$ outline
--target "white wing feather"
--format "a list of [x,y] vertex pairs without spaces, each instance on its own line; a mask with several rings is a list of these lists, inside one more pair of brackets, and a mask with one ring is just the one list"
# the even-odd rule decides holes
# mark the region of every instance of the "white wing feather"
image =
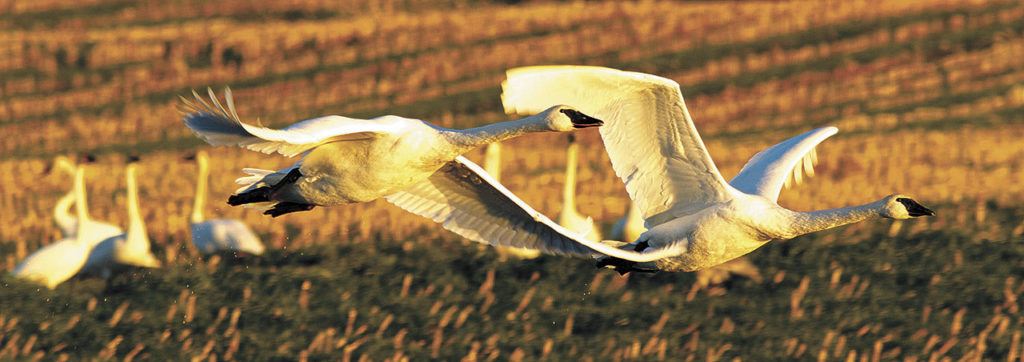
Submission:
[[304,120],[278,130],[243,123],[236,113],[230,88],[225,88],[226,107],[220,103],[213,91],[209,89],[209,102],[193,91],[194,101],[181,97],[185,124],[199,137],[212,145],[237,145],[248,149],[265,153],[278,153],[290,157],[300,154],[322,144],[330,142],[371,138],[378,134],[397,131],[400,124],[379,119],[364,120],[333,115]]
[[512,69],[507,72],[507,79],[503,84],[502,102],[507,113],[535,113],[557,104],[565,104],[604,121],[600,131],[615,172],[624,182],[631,198],[641,211],[649,228],[678,217],[694,213],[714,204],[731,199],[733,191],[720,174],[708,153],[685,106],[678,83],[668,79],[646,74],[590,66],[540,66]]
[[765,197],[773,201],[777,200],[783,186],[789,187],[790,179],[797,184],[801,183],[804,176],[813,176],[813,166],[816,161],[815,147],[823,141],[838,132],[837,127],[823,127],[791,138],[768,148],[753,156],[730,182],[733,187],[740,191]]
[[492,178],[481,168],[464,157],[459,156],[428,178],[403,191],[387,196],[386,200],[412,213],[429,218],[441,224],[444,228],[468,239],[487,244],[538,250],[550,254],[590,257],[597,253],[635,261],[651,261],[678,255],[682,252],[678,245],[651,250],[643,253],[619,249],[601,242],[587,240],[580,235],[562,227],[529,206]]

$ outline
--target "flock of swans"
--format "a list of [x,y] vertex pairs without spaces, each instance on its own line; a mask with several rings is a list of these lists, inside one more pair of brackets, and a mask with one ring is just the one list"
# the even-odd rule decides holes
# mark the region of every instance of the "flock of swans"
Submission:
[[[136,175],[135,159],[130,159],[125,168],[125,179],[127,198],[127,232],[112,224],[91,219],[89,215],[85,184],[85,176],[88,165],[84,163],[76,165],[63,155],[55,159],[53,169],[66,174],[73,179],[71,190],[58,200],[53,211],[54,220],[63,238],[36,251],[16,266],[12,273],[15,277],[38,283],[51,289],[79,274],[96,275],[107,278],[115,271],[128,267],[159,268],[163,264],[151,253],[151,247],[140,208]],[[228,219],[203,220],[208,176],[207,155],[201,151],[195,157],[198,169],[196,193],[191,216],[191,238],[193,246],[201,253],[208,254],[220,251],[232,251],[258,255],[263,253],[264,246],[254,232],[241,221]],[[70,213],[73,206],[76,213]]]
[[[743,264],[739,258],[772,240],[783,240],[876,217],[906,219],[935,214],[909,197],[896,194],[863,205],[810,212],[792,211],[776,203],[783,186],[813,174],[816,146],[839,130],[833,127],[817,128],[776,144],[753,156],[734,178],[727,182],[714,164],[693,123],[676,81],[652,75],[591,66],[538,66],[508,70],[501,99],[506,112],[526,117],[464,130],[445,128],[420,120],[388,115],[368,120],[332,115],[301,121],[279,130],[243,123],[236,112],[230,89],[225,90],[225,104],[210,90],[208,100],[193,92],[194,99],[182,98],[185,125],[211,145],[233,145],[265,153],[275,153],[300,159],[285,170],[242,169],[247,175],[237,180],[241,187],[228,198],[228,203],[257,209],[272,217],[329,206],[383,199],[411,213],[431,219],[456,234],[521,257],[534,257],[542,253],[596,259],[597,266],[612,268],[619,272],[703,271],[728,262]],[[570,132],[562,208],[556,222],[530,207],[500,183],[500,141],[537,132],[568,132],[597,126],[616,175],[622,179],[632,203],[624,218],[614,226],[612,240],[604,240],[594,221],[576,208],[575,197],[578,148]],[[81,180],[82,169],[77,169],[75,183],[76,224],[68,214],[58,220],[66,238],[36,253],[20,265],[15,274],[40,275],[38,265],[55,256],[76,254],[93,243],[90,234],[113,234],[113,228],[88,220]],[[243,223],[223,220],[202,221],[207,160],[200,152],[196,205],[192,217],[194,238],[199,249],[233,248],[259,254],[263,247]],[[140,219],[111,248],[114,261],[151,267],[136,262],[145,233]],[[487,146],[484,169],[461,155],[480,146]],[[133,195],[135,172],[128,172],[129,195]],[[62,198],[60,206],[73,203]]]

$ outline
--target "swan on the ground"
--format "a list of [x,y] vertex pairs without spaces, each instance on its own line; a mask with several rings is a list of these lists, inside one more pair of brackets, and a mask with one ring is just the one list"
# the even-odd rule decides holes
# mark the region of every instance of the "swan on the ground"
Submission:
[[[38,250],[27,257],[15,267],[12,273],[15,277],[41,284],[51,289],[76,275],[83,267],[93,246],[89,242],[87,233],[81,233],[54,242]],[[89,220],[82,205],[86,205],[84,185],[84,169],[80,167],[75,170],[74,185],[78,220]]]
[[[76,196],[75,191],[76,189],[73,185],[66,194],[59,198],[53,209],[53,213],[54,221],[60,231],[63,238],[73,237],[77,235],[78,225],[78,217],[70,210],[75,204]],[[122,232],[121,228],[109,223],[98,221],[90,218],[88,223],[90,224],[89,231],[86,235],[88,242],[94,245],[99,242],[112,235],[116,235]],[[73,162],[66,156],[57,156],[54,161],[51,171],[62,172],[67,173],[69,181],[73,182],[75,175],[76,169],[85,165],[78,165]],[[83,156],[85,162],[92,162],[92,155]],[[84,211],[88,214],[88,208],[86,205]]]
[[242,123],[235,111],[230,90],[225,90],[226,108],[210,90],[210,100],[205,100],[193,92],[194,100],[182,99],[185,114],[184,122],[197,136],[213,145],[235,145],[266,153],[276,152],[289,157],[302,154],[302,158],[291,167],[277,171],[243,169],[251,175],[237,180],[243,186],[228,200],[231,205],[249,204],[274,217],[292,212],[309,210],[316,206],[328,206],[374,200],[399,191],[424,180],[455,157],[477,147],[532,132],[565,131],[601,125],[600,121],[565,106],[554,106],[526,118],[463,130],[443,128],[423,121],[395,116],[384,116],[367,120],[332,115],[302,121],[278,130]]
[[587,238],[593,240],[601,240],[601,233],[598,226],[591,217],[585,216],[578,212],[575,201],[576,193],[578,163],[579,145],[576,141],[575,135],[569,133],[566,154],[566,163],[565,178],[563,186],[562,207],[557,218],[557,222],[564,227],[575,232],[583,235]]
[[411,212],[431,218],[444,227],[472,240],[497,245],[527,247],[548,253],[584,257],[603,256],[597,266],[609,266],[621,271],[694,271],[709,268],[746,254],[772,240],[786,239],[875,217],[906,219],[935,214],[907,196],[891,195],[865,205],[810,212],[791,211],[776,204],[778,193],[786,179],[818,143],[838,131],[834,126],[813,130],[769,148],[754,156],[737,176],[734,187],[725,181],[712,161],[691,120],[676,82],[657,76],[597,67],[569,66],[544,66],[510,70],[503,86],[503,103],[508,113],[526,114],[556,104],[568,104],[607,123],[599,129],[616,174],[624,181],[629,195],[643,214],[648,231],[632,242],[617,248],[617,242],[594,242],[562,227],[539,214],[467,160],[458,157],[429,178],[386,199]]
[[[501,176],[501,151],[502,147],[499,141],[487,145],[485,149],[484,162],[484,170],[495,180],[500,182]],[[522,248],[497,246],[496,248],[499,255],[505,258],[510,256],[521,259],[531,259],[539,257],[541,253],[537,250]]]
[[[71,210],[75,203],[76,193],[73,185],[64,196],[58,199],[54,207],[53,212],[54,222],[60,231],[62,237],[65,238],[74,236],[77,229],[77,218]],[[56,172],[62,172],[67,174],[69,179],[72,180],[72,186],[77,167],[68,157],[61,155],[54,159],[51,171]]]
[[614,224],[611,235],[611,239],[627,242],[638,239],[641,234],[647,230],[645,226],[641,211],[637,208],[636,203],[630,201],[630,205],[623,217]]
[[239,251],[254,255],[260,255],[264,253],[265,247],[254,231],[246,224],[240,220],[234,219],[205,219],[205,205],[208,192],[209,168],[208,154],[204,151],[198,151],[194,156],[198,170],[194,201],[190,220],[192,243],[198,251],[204,254],[208,254],[220,251]]
[[132,266],[150,268],[160,268],[161,262],[152,254],[150,241],[148,237],[144,221],[141,215],[136,178],[136,165],[133,161],[126,166],[125,175],[126,184],[128,225],[126,232],[109,238],[101,242],[91,250],[82,272],[97,273],[104,277],[109,277],[113,268],[120,266]]

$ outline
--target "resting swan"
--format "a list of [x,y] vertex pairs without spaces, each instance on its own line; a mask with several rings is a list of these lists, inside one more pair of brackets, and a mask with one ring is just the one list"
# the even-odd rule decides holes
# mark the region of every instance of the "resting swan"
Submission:
[[554,131],[569,131],[579,128],[599,126],[602,122],[564,106],[552,106],[535,115],[518,120],[493,124],[465,130],[447,129],[419,120],[393,116],[384,116],[367,120],[332,115],[302,121],[278,130],[242,123],[234,109],[231,93],[228,88],[225,92],[226,106],[222,106],[210,89],[210,103],[193,92],[194,102],[183,98],[184,122],[197,136],[213,145],[235,145],[266,153],[276,152],[289,157],[302,154],[301,160],[289,168],[277,171],[245,169],[250,175],[237,180],[244,186],[227,201],[232,205],[252,204],[274,217],[292,212],[309,210],[316,206],[326,206],[369,201],[397,192],[425,179],[454,158],[474,148],[531,132]]
[[576,192],[579,146],[573,134],[568,134],[568,145],[566,151],[566,162],[565,179],[563,187],[563,203],[562,208],[557,218],[558,224],[568,229],[581,234],[592,240],[601,240],[601,232],[591,217],[584,216],[577,211],[575,200]]
[[511,69],[503,86],[503,103],[508,113],[528,113],[559,103],[569,104],[608,122],[599,130],[616,173],[625,182],[628,193],[643,214],[648,231],[623,248],[615,248],[613,242],[593,242],[554,223],[528,206],[466,159],[457,158],[428,179],[386,199],[411,212],[431,218],[444,227],[470,239],[490,244],[533,248],[547,253],[582,257],[605,256],[598,266],[611,266],[622,272],[637,270],[694,271],[718,265],[748,253],[774,239],[784,239],[878,217],[905,219],[935,214],[905,195],[891,195],[865,205],[812,212],[790,211],[775,203],[783,183],[813,147],[838,130],[832,127],[813,130],[769,148],[754,156],[734,180],[735,186],[726,183],[711,160],[685,108],[678,84],[666,78],[599,67],[548,66]]
[[[487,144],[485,149],[484,162],[484,170],[496,181],[500,182],[501,176],[501,144],[498,142]],[[540,251],[531,249],[511,247],[504,247],[498,246],[496,248],[499,254],[504,258],[508,256],[512,256],[521,259],[532,259],[540,256]]]
[[[30,255],[15,267],[11,274],[17,278],[27,280],[41,284],[51,289],[76,275],[84,266],[89,253],[93,246],[89,242],[87,234],[80,234],[64,238],[42,248]],[[84,176],[84,169],[80,167],[75,170],[74,183],[77,216],[79,220],[87,220],[88,216],[81,205],[85,205]]]
[[208,254],[224,250],[239,251],[255,255],[264,254],[265,248],[259,237],[242,221],[234,219],[220,219],[206,220],[204,216],[205,203],[207,195],[209,172],[208,157],[206,151],[198,151],[194,157],[198,168],[197,183],[193,207],[191,215],[191,232],[192,242],[198,251],[204,254]]
[[118,265],[151,268],[160,268],[161,262],[151,253],[151,246],[140,210],[136,177],[136,165],[133,161],[126,166],[125,174],[127,194],[127,205],[128,223],[127,232],[104,240],[93,248],[84,267],[85,272],[96,272],[105,277],[109,277],[112,268]]
[[[76,236],[78,227],[78,218],[71,212],[71,208],[75,205],[76,195],[76,188],[72,187],[68,192],[57,201],[53,210],[54,221],[61,233],[62,237],[67,238]],[[120,228],[112,224],[94,220],[90,218],[89,227],[92,237],[86,234],[88,241],[94,245],[99,242],[110,236],[119,234],[123,232]],[[69,178],[73,180],[75,176],[76,169],[80,166],[74,164],[71,160],[64,156],[56,156],[51,170],[58,170],[67,173]],[[84,162],[92,162],[92,155],[84,156]],[[88,205],[82,208],[88,214]]]

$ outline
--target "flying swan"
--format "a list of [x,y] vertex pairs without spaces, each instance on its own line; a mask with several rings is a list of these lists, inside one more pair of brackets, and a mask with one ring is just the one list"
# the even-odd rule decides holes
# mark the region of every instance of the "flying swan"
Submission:
[[[495,180],[500,182],[501,178],[501,151],[502,147],[500,142],[495,142],[487,145],[485,149],[484,158],[484,170]],[[510,256],[520,259],[533,259],[539,257],[541,253],[537,250],[524,248],[507,247],[495,246],[496,250],[503,260]]]
[[423,121],[395,116],[384,116],[368,120],[350,118],[334,115],[305,120],[278,130],[242,123],[235,110],[230,89],[225,89],[226,108],[209,89],[209,102],[193,91],[194,101],[182,98],[185,125],[199,137],[212,145],[235,145],[266,153],[277,153],[290,157],[302,154],[302,158],[291,167],[277,171],[250,169],[242,170],[250,175],[236,180],[243,185],[227,202],[232,205],[251,205],[274,217],[293,212],[309,210],[316,206],[328,206],[374,200],[397,192],[426,179],[447,163],[471,149],[531,132],[553,131],[560,132],[602,125],[601,121],[564,106],[552,106],[526,118],[463,130],[443,128]]
[[907,196],[891,195],[865,205],[810,212],[791,211],[775,203],[783,183],[796,168],[810,163],[803,160],[817,144],[838,131],[834,126],[813,130],[766,149],[751,158],[730,186],[726,183],[709,156],[686,109],[678,83],[661,77],[598,67],[568,66],[546,66],[511,69],[503,86],[502,100],[507,113],[529,113],[556,104],[568,104],[607,123],[599,129],[615,172],[623,180],[632,201],[636,203],[649,230],[629,244],[617,249],[615,242],[593,242],[554,223],[524,203],[466,159],[456,158],[430,177],[386,199],[410,212],[433,219],[445,228],[471,240],[496,245],[534,248],[546,253],[582,257],[602,256],[598,266],[610,266],[621,272],[658,270],[669,271],[695,271],[713,267],[748,253],[772,240],[784,239],[878,217],[905,219],[935,214]]

